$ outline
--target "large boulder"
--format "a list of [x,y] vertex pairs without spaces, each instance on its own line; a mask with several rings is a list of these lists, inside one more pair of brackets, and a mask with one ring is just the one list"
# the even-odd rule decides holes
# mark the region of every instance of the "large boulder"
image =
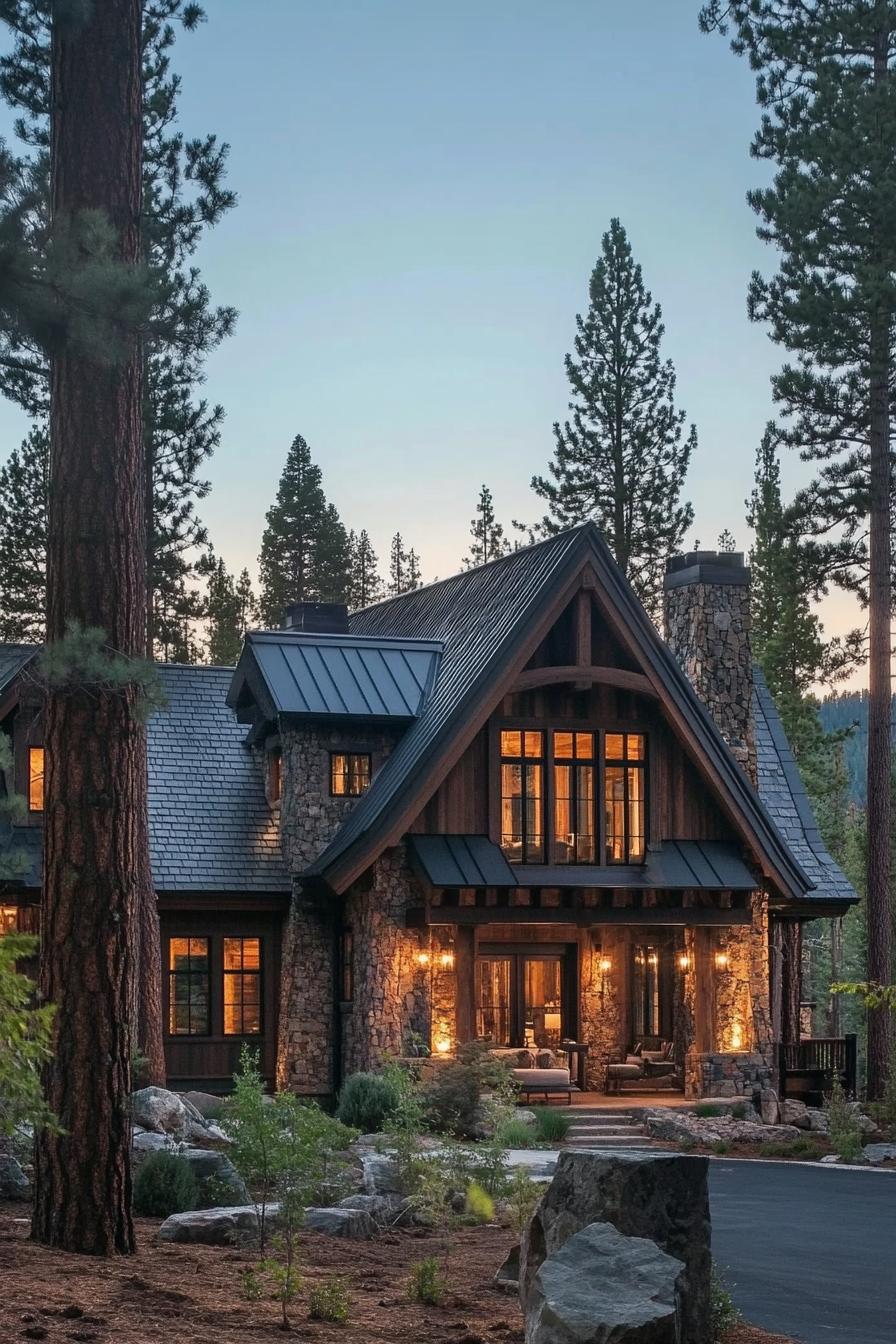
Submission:
[[886,1161],[896,1161],[896,1143],[889,1143],[884,1142],[865,1145],[863,1152],[865,1160],[872,1165],[877,1165]]
[[688,1334],[680,1326],[686,1304],[685,1265],[659,1248],[651,1239],[625,1236],[609,1223],[591,1223],[565,1241],[561,1248],[542,1263],[533,1280],[526,1308],[526,1344],[678,1344],[680,1339],[705,1344],[712,1336]]
[[800,1132],[795,1126],[787,1124],[769,1124],[751,1120],[736,1118],[729,1113],[712,1116],[698,1116],[691,1113],[658,1109],[646,1112],[644,1122],[646,1134],[651,1138],[691,1145],[698,1143],[760,1144],[768,1142],[788,1142],[800,1137]]
[[31,1194],[30,1183],[22,1167],[16,1158],[9,1154],[0,1153],[0,1199],[15,1201],[25,1201],[29,1199]]
[[364,1189],[367,1194],[374,1195],[402,1194],[400,1175],[398,1165],[393,1158],[383,1153],[369,1152],[361,1154]]
[[781,1113],[780,1118],[783,1123],[795,1126],[800,1129],[810,1129],[810,1120],[806,1104],[798,1099],[785,1099],[781,1104]]
[[179,1095],[164,1088],[149,1086],[134,1092],[131,1098],[131,1109],[133,1123],[154,1132],[183,1136],[185,1132],[188,1113],[183,1100]]
[[[172,1215],[163,1222],[158,1231],[159,1239],[166,1242],[214,1245],[235,1245],[245,1236],[258,1233],[258,1215],[253,1204],[234,1207],[221,1207],[202,1210],[193,1210]],[[278,1205],[268,1205],[267,1218],[272,1221],[277,1217]]]
[[626,1237],[646,1238],[684,1264],[682,1338],[694,1342],[710,1339],[710,1220],[706,1158],[665,1152],[568,1150],[560,1153],[556,1172],[524,1233],[521,1262],[520,1293],[524,1311],[537,1273],[546,1259],[555,1255],[570,1238],[592,1223],[609,1223]]
[[189,1163],[199,1184],[202,1193],[209,1198],[209,1203],[221,1204],[222,1196],[239,1205],[249,1204],[250,1196],[244,1181],[226,1155],[216,1150],[185,1147],[178,1149],[178,1155]]
[[306,1209],[304,1224],[307,1229],[342,1238],[363,1240],[372,1238],[377,1232],[377,1225],[369,1213],[362,1209],[338,1207],[323,1207]]
[[132,1150],[134,1161],[138,1163],[150,1154],[161,1151],[176,1152],[178,1145],[169,1135],[141,1129],[135,1129],[132,1138]]
[[196,1090],[189,1090],[179,1094],[184,1102],[189,1104],[205,1119],[218,1119],[221,1114],[225,1099],[218,1095]]
[[379,1227],[407,1226],[415,1221],[413,1202],[396,1194],[378,1195],[354,1194],[341,1199],[338,1205],[339,1209],[354,1209],[363,1211],[370,1216]]

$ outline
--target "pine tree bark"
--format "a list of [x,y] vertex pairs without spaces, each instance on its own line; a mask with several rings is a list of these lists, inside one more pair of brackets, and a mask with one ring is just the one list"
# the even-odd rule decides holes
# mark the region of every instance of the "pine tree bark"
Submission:
[[[36,1144],[33,1237],[70,1251],[105,1255],[134,1251],[130,1178],[129,1063],[135,1007],[138,884],[146,848],[146,735],[133,714],[134,690],[75,685],[47,687],[45,869],[42,911],[41,990],[57,1006],[53,1058],[44,1076],[47,1099],[65,1132],[40,1134]],[[141,657],[145,647],[145,560],[139,347],[136,336],[122,331],[123,356],[103,361],[67,344],[51,358],[51,443],[47,626],[49,643],[62,639],[71,621],[102,629],[112,650]],[[52,213],[56,229],[86,209],[103,213],[113,228],[119,260],[131,264],[139,259],[142,133],[141,0],[104,0],[87,6],[54,6],[51,101]]]

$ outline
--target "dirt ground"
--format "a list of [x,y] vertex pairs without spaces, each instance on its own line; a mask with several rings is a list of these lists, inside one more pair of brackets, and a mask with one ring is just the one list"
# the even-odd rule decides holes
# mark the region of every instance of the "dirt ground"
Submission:
[[[269,1300],[247,1302],[242,1293],[241,1272],[255,1263],[252,1254],[223,1248],[161,1245],[155,1239],[158,1220],[138,1219],[139,1251],[134,1257],[103,1262],[46,1249],[29,1242],[23,1205],[0,1205],[0,1344],[42,1339],[49,1344],[253,1344],[280,1340],[279,1307]],[[370,1242],[344,1241],[310,1233],[303,1238],[303,1291],[291,1310],[292,1336],[327,1344],[523,1344],[522,1319],[515,1298],[493,1287],[492,1276],[511,1246],[512,1234],[492,1225],[458,1231],[450,1256],[450,1292],[445,1304],[436,1308],[410,1303],[405,1292],[410,1265],[440,1248],[434,1237],[416,1232],[394,1232]],[[315,1282],[338,1274],[349,1286],[350,1318],[343,1326],[310,1321],[306,1293]],[[793,1344],[786,1338],[739,1326],[729,1344]]]

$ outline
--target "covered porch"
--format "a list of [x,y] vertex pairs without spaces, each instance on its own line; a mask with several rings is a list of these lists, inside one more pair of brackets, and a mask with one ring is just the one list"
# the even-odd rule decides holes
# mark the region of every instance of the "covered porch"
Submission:
[[658,846],[637,872],[554,868],[534,873],[509,866],[497,846],[481,837],[413,836],[409,845],[411,861],[426,893],[424,903],[407,911],[407,926],[418,933],[420,963],[429,980],[432,1053],[451,1056],[459,1043],[485,1040],[506,1051],[517,1049],[521,1066],[568,1052],[574,1100],[631,1106],[669,1103],[687,1096],[748,1096],[769,1082],[774,1064],[768,1008],[767,913],[755,879],[730,846],[681,842]]

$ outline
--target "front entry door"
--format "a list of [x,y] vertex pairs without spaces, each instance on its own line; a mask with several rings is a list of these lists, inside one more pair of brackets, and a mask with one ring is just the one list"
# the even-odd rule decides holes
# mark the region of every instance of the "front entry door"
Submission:
[[544,951],[532,949],[510,950],[482,947],[476,963],[476,1032],[478,1037],[506,1046],[556,1047],[569,1033],[568,955],[564,949]]

